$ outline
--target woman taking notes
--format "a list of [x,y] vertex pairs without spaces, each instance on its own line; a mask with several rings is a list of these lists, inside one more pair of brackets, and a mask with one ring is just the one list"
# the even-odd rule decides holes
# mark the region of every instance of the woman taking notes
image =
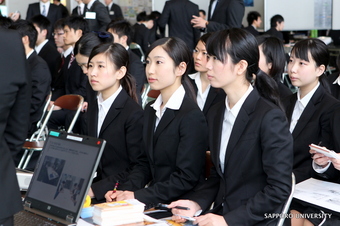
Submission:
[[[292,139],[284,113],[278,106],[279,98],[276,89],[276,82],[258,68],[259,56],[258,44],[254,36],[241,29],[234,28],[229,30],[219,31],[212,35],[207,42],[208,60],[207,66],[210,83],[214,88],[222,88],[227,94],[225,100],[215,105],[208,114],[209,144],[212,160],[214,164],[209,178],[195,188],[194,192],[189,196],[190,200],[181,200],[171,203],[169,207],[182,206],[189,207],[190,210],[173,209],[173,214],[193,217],[199,210],[203,210],[204,215],[197,217],[194,223],[200,226],[209,225],[221,226],[230,225],[272,225],[280,219],[266,217],[266,213],[280,213],[291,191],[291,177],[293,156],[292,149]],[[213,202],[213,208],[210,213],[205,214]],[[185,221],[179,216],[172,217],[178,221]],[[256,77],[254,88],[250,83]]]
[[[190,83],[187,76],[187,69],[190,65],[192,59],[191,52],[183,41],[177,38],[164,38],[156,41],[150,46],[146,62],[146,73],[151,89],[160,90],[160,94],[156,100],[145,107],[143,130],[143,140],[142,144],[144,153],[138,160],[138,164],[133,169],[128,177],[128,181],[119,185],[117,192],[108,191],[105,196],[107,201],[128,199],[135,198],[144,203],[150,206],[160,203],[168,203],[177,199],[193,189],[204,176],[204,171],[205,153],[207,149],[207,127],[205,117],[198,107],[194,100],[195,98],[189,89]],[[144,188],[148,182],[150,186]]]

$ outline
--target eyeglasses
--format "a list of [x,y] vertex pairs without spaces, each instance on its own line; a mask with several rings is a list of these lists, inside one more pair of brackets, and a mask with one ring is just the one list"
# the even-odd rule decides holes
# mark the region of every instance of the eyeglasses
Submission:
[[62,32],[58,33],[52,33],[52,36],[60,36],[64,35],[64,33],[60,33]]

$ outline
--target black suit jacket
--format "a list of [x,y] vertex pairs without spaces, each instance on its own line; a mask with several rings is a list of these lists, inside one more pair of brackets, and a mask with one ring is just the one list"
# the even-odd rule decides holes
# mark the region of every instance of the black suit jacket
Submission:
[[267,34],[273,37],[276,37],[281,40],[284,41],[283,35],[282,32],[279,31],[275,28],[270,28],[269,30],[264,33]]
[[112,20],[119,20],[124,19],[124,17],[121,9],[120,6],[114,3],[113,3],[110,9],[108,9],[110,18]]
[[184,41],[192,51],[194,49],[198,40],[200,36],[200,30],[193,28],[190,21],[191,21],[193,15],[198,16],[199,14],[199,10],[198,5],[191,2],[187,0],[172,0],[166,2],[161,16],[158,21],[159,27],[165,27],[167,23],[169,26],[169,36],[172,36],[180,38]]
[[133,32],[132,41],[140,45],[142,49],[145,55],[149,47],[149,42],[150,30],[143,24],[139,24],[137,23],[132,26],[133,30]]
[[[221,101],[225,100],[226,95],[224,91],[223,90],[218,88],[210,87],[210,89],[205,103],[203,108],[203,112],[206,117],[211,107],[217,103]],[[198,89],[196,85],[195,80],[191,79],[190,79],[197,94],[198,90]]]
[[213,15],[210,15],[211,8],[212,4],[212,0],[209,5],[208,15],[208,19],[209,23],[207,27],[207,31],[210,32],[227,29],[234,28],[234,27],[241,28],[242,24],[242,20],[244,15],[245,8],[243,0],[219,0],[219,1],[213,13]]
[[[321,84],[318,88],[305,108],[298,121],[292,133],[294,141],[294,162],[293,169],[297,183],[309,178],[312,176],[312,160],[309,151],[309,146],[311,143],[318,144],[322,141],[321,145],[333,150],[333,145],[332,132],[330,128],[330,120],[335,108],[339,106],[340,102],[326,92],[326,91]],[[297,98],[297,94],[294,94],[286,99],[284,103],[289,124],[291,121],[292,115]]]
[[145,70],[145,68],[139,57],[133,52],[132,53],[131,49],[128,49],[129,59],[129,65],[128,69],[131,75],[135,78],[136,82],[136,86],[137,94],[138,95],[140,96],[146,79]]
[[38,122],[42,114],[45,103],[46,98],[49,93],[51,89],[51,81],[52,79],[47,63],[34,51],[27,60],[29,67],[30,74],[32,83],[32,90],[30,114],[30,133],[33,133],[36,128],[35,124]]
[[[80,16],[78,13],[78,6],[76,6],[72,11],[72,15],[78,16],[76,15]],[[86,9],[84,7],[84,10],[82,16],[86,17],[85,16],[85,13]]]
[[92,184],[92,188],[97,199],[99,200],[104,198],[105,193],[113,188],[116,182],[115,179],[107,178],[110,176],[125,178],[129,172],[137,163],[137,159],[141,152],[142,131],[143,125],[143,110],[132,98],[128,96],[127,92],[123,89],[118,95],[107,114],[104,120],[99,136],[97,136],[98,114],[98,109],[97,100],[91,107],[89,104],[88,115],[89,118],[88,123],[89,136],[99,137],[105,139],[107,142],[97,170],[97,176],[94,180],[98,182]]
[[61,8],[62,16],[64,18],[68,16],[69,16],[69,12],[67,8],[62,4],[59,4],[58,7]]
[[334,81],[338,78],[339,74],[339,72],[335,72],[337,73],[333,73],[327,77],[327,81],[328,80],[331,91],[331,93],[336,99],[340,100],[340,86],[337,84],[333,84]]
[[252,34],[256,37],[259,36],[259,32],[251,25],[248,25],[250,26],[243,28]]
[[[145,109],[144,117],[143,138],[143,153],[138,160],[138,164],[134,168],[129,176],[129,181],[120,186],[118,190],[127,190],[134,191],[135,198],[148,205],[159,203],[159,202],[166,203],[176,200],[196,186],[200,179],[203,179],[203,174],[205,158],[205,152],[207,149],[207,127],[205,117],[196,104],[186,96],[179,110],[166,109],[155,131],[155,110],[148,104]],[[143,187],[151,181],[147,189]]]
[[[62,18],[62,12],[61,8],[56,5],[52,4],[50,4],[49,10],[47,16],[47,17],[51,23],[51,25],[49,29],[49,39],[52,40],[53,40],[52,32],[53,28],[55,22],[61,18]],[[29,4],[27,11],[26,18],[26,20],[30,20],[33,16],[41,14],[40,11],[40,3],[39,2],[35,3]]]
[[22,203],[18,183],[15,172],[15,168],[13,160],[14,156],[21,151],[27,132],[29,119],[30,97],[30,86],[26,66],[26,59],[21,36],[15,31],[0,29],[1,42],[0,43],[0,72],[1,81],[0,84],[0,113],[1,117],[0,122],[0,176],[1,180],[0,193],[1,204],[0,219],[8,218],[22,209]]
[[221,102],[215,105],[208,114],[209,138],[209,145],[211,152],[211,157],[213,164],[210,177],[202,184],[195,188],[196,192],[193,193],[190,198],[198,203],[204,210],[208,210],[213,201],[215,206],[211,212],[222,215],[229,225],[272,225],[278,219],[264,219],[265,213],[281,213],[284,204],[290,193],[291,187],[291,179],[293,155],[293,142],[284,113],[275,105],[269,102],[260,96],[255,88],[246,99],[239,112],[235,121],[228,144],[226,152],[224,174],[221,170],[219,158],[220,150],[221,135],[225,109],[225,103]]
[[50,41],[46,43],[40,51],[38,55],[43,59],[45,60],[49,68],[50,72],[50,73],[54,78],[57,74],[61,63],[61,56],[54,45],[50,42]]
[[[111,20],[107,9],[101,2],[97,1],[95,1],[88,12],[95,12],[96,14],[96,19],[86,19],[88,22],[90,32],[91,31],[105,31],[106,29],[106,27]],[[84,11],[86,11],[86,6],[85,9]]]

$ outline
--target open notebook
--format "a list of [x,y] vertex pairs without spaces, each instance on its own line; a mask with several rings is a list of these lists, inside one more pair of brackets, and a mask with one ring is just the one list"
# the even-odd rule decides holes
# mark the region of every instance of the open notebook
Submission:
[[[25,197],[24,204],[24,210],[14,216],[15,224],[19,225],[20,218],[24,217],[27,222],[23,225],[41,225],[41,223],[30,223],[33,219],[42,218],[46,220],[46,225],[56,222],[60,225],[71,225],[76,223],[79,217],[81,209],[95,173],[106,142],[101,139],[79,135],[69,134],[65,132],[55,131],[50,131],[41,154]],[[26,217],[27,213],[29,213],[29,217]]]

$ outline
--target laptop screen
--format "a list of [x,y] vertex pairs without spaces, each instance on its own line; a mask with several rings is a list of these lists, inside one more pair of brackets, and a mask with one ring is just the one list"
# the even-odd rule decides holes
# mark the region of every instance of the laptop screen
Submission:
[[50,131],[49,135],[46,141],[38,162],[25,199],[25,204],[29,202],[30,208],[37,209],[64,219],[71,216],[74,220],[78,219],[80,210],[91,183],[106,141],[96,138],[70,134],[64,132]]

